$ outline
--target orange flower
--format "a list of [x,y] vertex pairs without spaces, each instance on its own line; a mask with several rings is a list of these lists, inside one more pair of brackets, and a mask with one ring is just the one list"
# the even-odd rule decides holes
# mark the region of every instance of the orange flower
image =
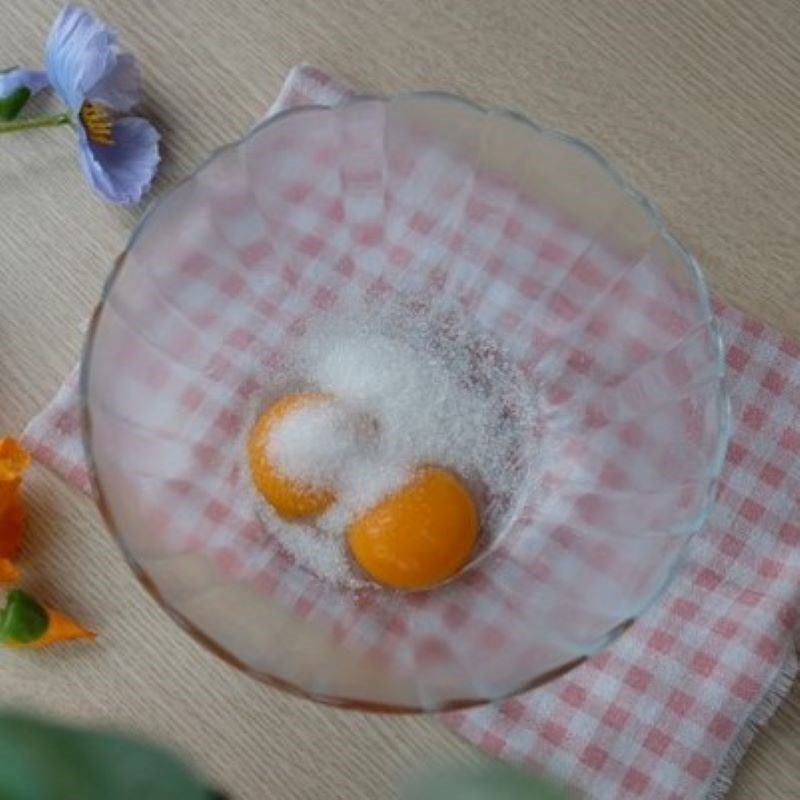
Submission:
[[[0,647],[42,647],[57,642],[78,639],[94,639],[95,634],[57,610],[42,604],[22,589],[13,588],[5,592],[5,605],[0,610]],[[0,583],[17,583],[20,579],[20,574],[12,560],[20,547],[24,525],[24,512],[21,493],[22,474],[29,464],[31,455],[12,437],[0,438]]]
[[0,558],[10,559],[15,557],[20,547],[24,525],[24,512],[20,488],[22,474],[30,462],[30,457],[17,440],[11,437],[0,438]]

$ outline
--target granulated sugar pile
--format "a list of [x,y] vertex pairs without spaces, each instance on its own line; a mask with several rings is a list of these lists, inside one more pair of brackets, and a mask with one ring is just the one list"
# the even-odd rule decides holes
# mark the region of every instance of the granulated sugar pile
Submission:
[[379,314],[338,313],[311,324],[287,358],[273,397],[265,399],[261,409],[287,392],[313,391],[325,394],[321,401],[297,407],[276,424],[266,443],[268,460],[285,476],[316,488],[334,488],[337,500],[325,513],[307,523],[282,520],[265,502],[259,500],[259,512],[266,528],[297,561],[323,579],[353,585],[366,584],[349,563],[344,531],[349,522],[389,493],[403,486],[418,466],[437,465],[452,470],[465,481],[479,506],[482,550],[508,526],[523,485],[532,450],[533,403],[518,376],[493,343],[470,332],[450,319],[435,318],[421,311],[385,309]]

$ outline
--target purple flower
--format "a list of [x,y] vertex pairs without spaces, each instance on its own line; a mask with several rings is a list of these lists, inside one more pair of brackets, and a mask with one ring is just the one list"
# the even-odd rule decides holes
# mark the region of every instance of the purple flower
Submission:
[[137,203],[149,188],[159,161],[158,133],[146,119],[126,115],[139,100],[139,73],[133,56],[120,50],[116,34],[87,10],[68,5],[60,12],[53,25],[46,46],[46,66],[49,83],[67,105],[77,132],[79,161],[89,183],[101,196],[113,203]]
[[49,85],[49,81],[45,72],[21,68],[14,68],[0,72],[0,121],[10,121],[14,119],[33,95]]
[[26,88],[32,96],[50,85],[46,72],[42,71],[22,68],[13,68],[0,73],[0,98],[6,97],[12,94],[20,88]]

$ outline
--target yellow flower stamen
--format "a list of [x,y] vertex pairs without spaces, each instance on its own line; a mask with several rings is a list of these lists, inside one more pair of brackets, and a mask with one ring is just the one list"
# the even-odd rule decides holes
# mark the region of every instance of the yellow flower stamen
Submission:
[[82,105],[79,112],[79,119],[85,130],[89,139],[97,144],[109,145],[113,145],[112,130],[112,120],[108,110],[102,105],[86,101]]

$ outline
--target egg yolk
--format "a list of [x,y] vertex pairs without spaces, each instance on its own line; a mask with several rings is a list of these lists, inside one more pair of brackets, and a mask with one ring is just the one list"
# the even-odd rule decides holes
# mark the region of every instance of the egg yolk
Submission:
[[247,448],[251,475],[256,488],[281,517],[290,520],[319,514],[328,508],[336,499],[334,492],[329,489],[315,487],[284,475],[271,462],[268,455],[268,439],[275,425],[287,414],[310,403],[328,402],[330,398],[321,392],[298,392],[288,394],[280,398],[263,412],[250,431]]
[[478,514],[471,494],[459,478],[447,470],[436,467],[425,467],[416,471],[410,482],[382,499],[375,505],[357,517],[347,528],[347,541],[353,557],[363,571],[379,583],[396,588],[419,589],[429,587],[450,577],[465,563],[473,549],[478,534]]

